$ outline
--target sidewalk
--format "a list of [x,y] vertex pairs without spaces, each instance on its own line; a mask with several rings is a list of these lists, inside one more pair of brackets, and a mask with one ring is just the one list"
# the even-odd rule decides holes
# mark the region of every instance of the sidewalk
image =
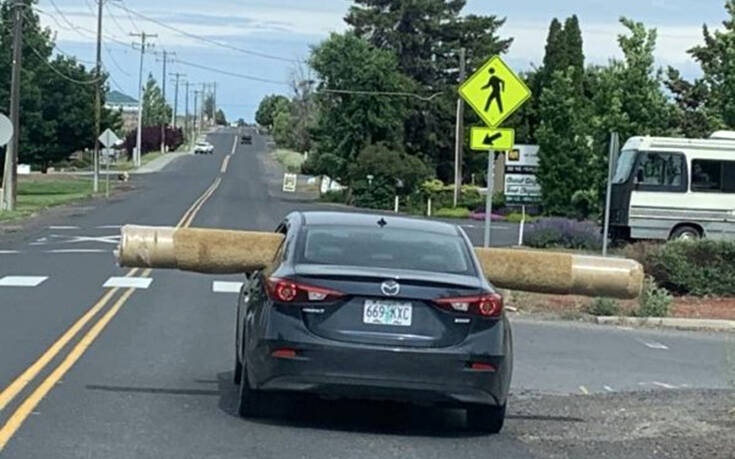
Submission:
[[162,170],[172,162],[181,157],[194,154],[191,152],[174,152],[172,153],[168,153],[146,164],[135,170],[128,172],[131,174],[148,174],[160,172]]

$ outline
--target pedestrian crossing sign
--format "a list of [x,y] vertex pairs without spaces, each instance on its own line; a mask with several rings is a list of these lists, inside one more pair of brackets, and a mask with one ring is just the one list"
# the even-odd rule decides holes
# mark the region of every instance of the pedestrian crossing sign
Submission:
[[478,70],[460,87],[459,92],[461,96],[477,113],[488,126],[497,127],[528,100],[531,96],[531,91],[520,78],[500,57],[496,55],[490,59]]

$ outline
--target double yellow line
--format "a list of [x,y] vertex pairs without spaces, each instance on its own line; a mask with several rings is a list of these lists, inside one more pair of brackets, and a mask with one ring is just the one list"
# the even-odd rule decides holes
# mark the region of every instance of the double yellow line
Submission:
[[[20,405],[0,429],[0,453],[9,441],[40,402],[54,387],[81,357],[136,290],[128,287],[112,306],[86,333],[63,360]],[[116,287],[108,291],[29,367],[0,393],[0,413],[30,383],[34,380],[37,376],[82,330],[115,296],[122,288]],[[189,207],[175,227],[182,228],[189,227],[203,206],[215,192],[221,183],[221,177],[217,177],[207,190]],[[124,277],[131,277],[139,273],[139,267],[129,271]],[[226,166],[229,162],[231,154],[225,157],[221,171],[226,171]],[[152,269],[146,269],[139,275],[149,277]],[[238,143],[236,136],[233,151]]]

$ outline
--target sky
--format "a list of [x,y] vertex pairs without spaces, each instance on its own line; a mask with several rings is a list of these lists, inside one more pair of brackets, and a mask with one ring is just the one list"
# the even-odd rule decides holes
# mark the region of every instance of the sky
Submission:
[[[131,45],[137,39],[129,34],[143,31],[158,36],[150,40],[154,46],[144,57],[144,74],[152,73],[160,83],[162,76],[161,51],[173,52],[178,62],[168,63],[167,98],[174,104],[174,86],[171,74],[175,72],[186,74],[183,78],[201,90],[201,83],[218,82],[218,102],[230,120],[241,118],[252,121],[259,102],[266,94],[290,92],[287,82],[297,67],[296,61],[307,59],[311,47],[318,44],[332,32],[342,32],[348,29],[343,19],[352,2],[348,0],[105,0],[103,19],[104,40],[103,65],[111,75],[111,87],[137,98],[140,52]],[[702,25],[718,28],[725,18],[724,0],[516,0],[512,1],[468,0],[465,12],[507,18],[499,33],[502,38],[512,37],[515,41],[505,58],[514,69],[521,72],[542,61],[549,21],[555,17],[562,19],[577,13],[582,27],[587,62],[601,64],[621,55],[615,37],[624,30],[617,20],[623,15],[659,29],[659,39],[656,55],[658,66],[674,65],[687,77],[697,76],[700,70],[685,51],[702,41]],[[76,56],[83,63],[93,63],[95,56],[96,0],[38,0],[37,11],[43,24],[55,32],[58,52]],[[202,66],[226,72],[248,75],[265,81],[249,80],[202,68]],[[162,23],[211,41],[202,41],[163,27]],[[184,85],[179,88],[179,113],[184,111]]]

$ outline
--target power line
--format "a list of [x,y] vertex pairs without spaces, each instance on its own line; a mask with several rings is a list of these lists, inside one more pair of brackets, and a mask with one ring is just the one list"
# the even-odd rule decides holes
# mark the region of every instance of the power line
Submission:
[[[127,34],[127,30],[124,28],[122,26],[112,12],[107,3],[105,3],[104,6],[109,16],[112,20],[118,29],[118,30],[124,34]],[[99,1],[104,1],[102,0],[96,0]]]
[[132,77],[132,75],[121,66],[113,55],[108,47],[103,44],[104,45],[102,45],[113,64],[120,72],[122,72],[125,76]]
[[391,97],[406,97],[415,98],[424,101],[431,101],[442,94],[441,92],[435,93],[429,96],[423,96],[418,94],[406,92],[378,91],[349,90],[331,89],[322,89],[317,92],[340,94],[359,95],[386,96]]
[[289,84],[283,81],[281,81],[247,75],[211,67],[182,60],[177,58],[173,61],[186,66],[193,67],[238,78],[262,82],[282,85],[289,86]]
[[133,10],[122,4],[112,4],[116,7],[124,10],[129,13],[165,28],[187,37],[211,44],[224,48],[230,49],[245,54],[256,56],[267,59],[293,63],[294,62],[298,62],[298,60],[290,59],[270,54],[249,50],[232,45],[192,33],[172,26],[164,22],[142,14]]
[[57,69],[44,57],[41,54],[36,48],[32,46],[28,43],[26,44],[42,62],[50,68],[55,73],[70,82],[77,84],[84,85],[88,85],[95,84],[102,79],[99,78],[94,78],[90,80],[78,80],[74,78],[70,77]]

